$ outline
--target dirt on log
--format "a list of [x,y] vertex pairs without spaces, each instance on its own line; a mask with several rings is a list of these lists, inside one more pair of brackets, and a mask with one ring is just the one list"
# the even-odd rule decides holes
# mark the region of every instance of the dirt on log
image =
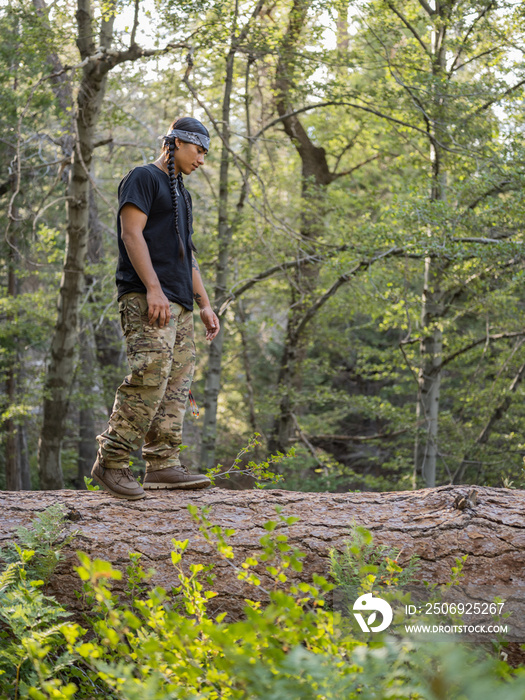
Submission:
[[190,541],[182,560],[187,570],[190,563],[214,564],[216,577],[211,588],[219,594],[210,602],[210,613],[227,611],[226,620],[233,620],[242,614],[245,598],[265,600],[264,594],[252,586],[238,581],[235,571],[202,536],[187,508],[188,504],[210,507],[209,519],[215,524],[236,530],[230,541],[238,564],[261,550],[259,538],[265,534],[264,522],[277,519],[275,506],[280,506],[284,516],[297,516],[300,521],[286,529],[290,544],[306,554],[302,573],[290,572],[290,579],[310,581],[314,573],[328,576],[328,553],[331,548],[342,549],[354,522],[372,531],[375,544],[387,544],[403,550],[398,560],[402,566],[414,553],[421,558],[420,578],[437,584],[448,582],[457,556],[469,555],[464,567],[465,583],[520,588],[523,580],[525,557],[524,491],[495,488],[445,486],[437,488],[406,492],[372,493],[307,493],[278,490],[233,491],[215,488],[204,491],[165,491],[134,502],[118,500],[102,492],[70,491],[0,492],[0,547],[12,539],[18,527],[27,525],[40,512],[51,505],[61,503],[69,515],[70,528],[81,531],[65,552],[66,559],[55,572],[49,591],[72,610],[80,612],[75,591],[80,589],[80,581],[73,568],[78,563],[75,550],[82,550],[91,557],[107,560],[124,572],[129,562],[128,552],[141,552],[143,567],[156,569],[152,583],[168,589],[179,584],[171,561],[172,539]]

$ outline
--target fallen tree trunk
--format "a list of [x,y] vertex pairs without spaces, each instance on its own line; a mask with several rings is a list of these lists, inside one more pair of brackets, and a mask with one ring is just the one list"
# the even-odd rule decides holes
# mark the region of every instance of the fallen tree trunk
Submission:
[[367,527],[373,534],[375,543],[392,545],[403,551],[398,560],[401,565],[415,553],[421,557],[421,579],[435,583],[450,581],[452,567],[457,557],[468,554],[464,570],[466,584],[518,587],[522,579],[525,561],[524,491],[477,487],[475,492],[466,486],[446,486],[416,491],[381,493],[306,493],[277,490],[230,491],[218,488],[191,492],[161,492],[136,502],[120,501],[102,492],[56,491],[34,492],[0,492],[0,546],[11,540],[17,527],[27,525],[41,511],[53,504],[62,503],[69,514],[70,527],[81,531],[66,551],[66,559],[55,572],[49,591],[72,610],[79,612],[80,601],[73,593],[81,587],[73,568],[77,563],[75,551],[82,550],[91,557],[108,560],[123,571],[129,563],[128,552],[141,552],[143,566],[157,571],[151,582],[169,589],[179,583],[171,561],[172,539],[190,541],[183,558],[186,568],[192,563],[214,564],[216,577],[212,587],[218,594],[210,603],[210,612],[228,611],[227,620],[236,619],[242,612],[245,598],[265,600],[263,592],[236,579],[236,572],[199,533],[197,523],[188,512],[187,505],[210,506],[210,522],[236,531],[230,540],[237,564],[260,550],[259,538],[266,533],[263,526],[266,521],[277,519],[275,506],[281,506],[283,516],[298,516],[300,521],[288,528],[289,543],[306,553],[302,574],[290,571],[291,580],[310,581],[314,573],[327,576],[329,548],[343,549],[353,523]]

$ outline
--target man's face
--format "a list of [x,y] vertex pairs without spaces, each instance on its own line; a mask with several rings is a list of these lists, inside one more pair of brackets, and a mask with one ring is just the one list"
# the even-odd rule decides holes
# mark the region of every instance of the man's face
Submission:
[[184,175],[189,175],[201,165],[204,163],[204,158],[207,152],[202,146],[188,142],[184,142],[177,138],[175,144],[179,146],[179,150],[175,152],[175,160],[178,167]]

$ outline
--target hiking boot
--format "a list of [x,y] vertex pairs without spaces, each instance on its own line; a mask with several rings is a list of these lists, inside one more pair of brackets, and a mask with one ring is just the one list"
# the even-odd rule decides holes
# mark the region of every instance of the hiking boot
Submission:
[[187,468],[181,465],[167,468],[160,470],[146,473],[143,485],[144,489],[196,489],[208,487],[211,483],[210,479],[201,474],[190,474]]
[[112,495],[118,498],[130,500],[136,500],[144,498],[146,494],[143,489],[137,481],[129,468],[107,468],[103,466],[98,457],[91,471],[92,478]]

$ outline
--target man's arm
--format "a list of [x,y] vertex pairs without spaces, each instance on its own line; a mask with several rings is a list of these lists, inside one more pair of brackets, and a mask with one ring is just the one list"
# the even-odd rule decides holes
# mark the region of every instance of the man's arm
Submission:
[[194,254],[192,252],[192,267],[193,295],[195,300],[200,308],[200,317],[206,328],[206,339],[211,341],[216,337],[220,329],[220,325],[219,320],[212,308],[210,304],[209,299],[203,284],[198,264]]
[[161,328],[169,323],[170,315],[169,301],[163,292],[156,273],[153,267],[147,245],[143,235],[143,231],[147,221],[147,216],[135,205],[128,203],[123,206],[120,214],[121,224],[121,236],[132,265],[146,288],[148,308],[149,323],[153,325],[157,319]]

